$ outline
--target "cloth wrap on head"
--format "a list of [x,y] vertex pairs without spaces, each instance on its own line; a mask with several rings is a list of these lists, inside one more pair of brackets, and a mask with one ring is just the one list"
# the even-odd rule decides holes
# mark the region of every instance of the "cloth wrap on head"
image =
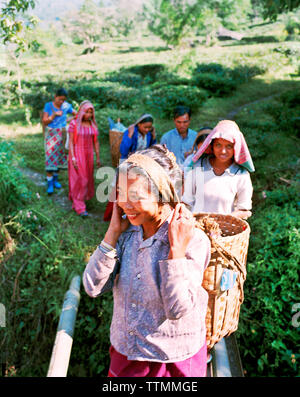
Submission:
[[90,101],[86,100],[80,104],[79,109],[75,117],[75,126],[73,134],[73,138],[74,144],[76,144],[78,131],[80,131],[82,126],[82,120],[85,113],[88,109],[92,109],[93,113],[91,121],[91,131],[93,135],[94,142],[98,141],[97,140],[98,129],[97,124],[95,118],[95,113],[93,104]]
[[[180,201],[176,191],[174,185],[166,172],[163,167],[158,164],[155,160],[143,154],[135,153],[130,156],[122,165],[126,163],[133,164],[142,169],[145,170],[161,194],[163,202],[170,203],[179,203]],[[171,158],[168,156],[172,162],[174,166],[174,164]]]
[[203,153],[213,153],[209,146],[213,139],[221,138],[229,141],[234,144],[234,159],[237,164],[245,168],[250,172],[254,172],[255,170],[249,150],[244,137],[238,126],[234,121],[228,120],[221,120],[216,126],[210,133],[192,159],[190,166],[193,167],[194,163],[200,158]]
[[151,118],[153,121],[153,116],[150,114],[144,114],[133,124],[136,125],[140,123],[145,119],[147,118]]

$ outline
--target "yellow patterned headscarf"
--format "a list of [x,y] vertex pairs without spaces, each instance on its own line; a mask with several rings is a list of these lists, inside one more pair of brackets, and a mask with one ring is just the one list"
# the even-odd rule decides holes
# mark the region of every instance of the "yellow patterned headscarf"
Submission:
[[[162,196],[163,202],[172,203],[176,203],[180,202],[176,191],[174,185],[166,172],[163,167],[158,164],[154,159],[145,155],[137,153],[134,153],[122,164],[127,163],[133,164],[145,170],[161,194]],[[169,152],[167,155],[172,162],[173,166],[177,166],[175,158],[170,157],[171,153]]]

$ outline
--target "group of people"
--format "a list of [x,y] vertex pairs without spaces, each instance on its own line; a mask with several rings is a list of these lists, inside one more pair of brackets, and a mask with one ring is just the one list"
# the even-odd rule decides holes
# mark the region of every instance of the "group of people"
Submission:
[[[184,106],[177,106],[174,111],[174,120],[175,128],[165,133],[159,143],[163,145],[175,156],[177,165],[182,169],[184,179],[182,201],[190,208],[193,213],[208,212],[230,214],[245,219],[251,216],[252,196],[253,191],[250,174],[255,169],[244,137],[236,123],[230,120],[222,120],[214,128],[206,126],[202,128],[197,132],[189,128],[191,120],[191,110]],[[131,154],[152,146],[156,144],[156,133],[153,124],[153,118],[151,114],[145,114],[124,132],[120,147],[121,163]]]
[[[112,288],[114,299],[112,320],[110,330],[110,362],[108,377],[206,377],[207,359],[206,332],[205,320],[208,301],[208,294],[202,286],[203,274],[210,261],[211,245],[209,238],[197,225],[194,214],[200,212],[208,212],[228,214],[247,219],[251,214],[252,185],[250,175],[254,167],[244,136],[235,122],[223,119],[214,128],[204,127],[197,132],[189,128],[191,117],[191,109],[182,106],[175,108],[174,117],[175,128],[164,134],[158,145],[152,114],[144,114],[124,132],[120,148],[121,157],[116,176],[116,195],[108,228],[104,237],[90,258],[83,274],[83,285],[88,295],[95,298]],[[81,214],[85,212],[84,202],[93,192],[90,182],[93,168],[93,149],[96,153],[97,165],[100,166],[98,135],[94,109],[90,102],[84,101],[69,126],[70,141],[68,165],[69,173],[69,196],[77,213]],[[48,181],[57,182],[57,171],[62,162],[53,135],[59,140],[61,124],[55,123],[61,112],[76,114],[72,108],[64,102],[60,91],[52,103],[46,105],[43,120],[46,125],[46,168]],[[58,154],[51,158],[52,153]]]

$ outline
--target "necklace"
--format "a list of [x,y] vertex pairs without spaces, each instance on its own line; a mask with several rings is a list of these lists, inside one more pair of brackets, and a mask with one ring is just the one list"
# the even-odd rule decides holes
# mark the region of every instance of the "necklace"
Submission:
[[214,161],[212,160],[211,164],[215,173],[218,174],[223,174],[226,169],[227,168],[229,168],[225,165],[222,167],[218,167],[214,165]]

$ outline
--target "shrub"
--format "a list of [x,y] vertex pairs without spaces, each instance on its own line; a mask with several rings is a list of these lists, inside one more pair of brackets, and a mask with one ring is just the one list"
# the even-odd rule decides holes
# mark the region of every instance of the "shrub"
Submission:
[[88,99],[102,107],[110,107],[116,109],[128,109],[132,108],[134,104],[138,101],[139,93],[137,89],[126,87],[118,83],[106,82],[101,82],[101,81],[96,84],[95,82],[89,84],[85,83],[85,84],[79,83],[81,84],[72,85],[68,88],[68,92],[69,98],[79,104],[82,100]]
[[157,78],[158,74],[159,74],[166,71],[166,66],[162,64],[146,64],[144,65],[138,65],[127,68],[121,68],[120,73],[124,72],[125,71],[128,73],[132,73],[141,76],[145,84],[150,84],[154,82]]
[[13,144],[0,139],[0,213],[4,216],[15,210],[18,206],[25,202],[30,195],[20,171],[16,168],[17,162],[16,155],[14,151]]
[[239,84],[245,83],[255,76],[264,72],[264,69],[256,66],[239,65],[233,69],[228,68],[216,63],[212,63],[208,64],[198,64],[192,74],[192,82],[198,87],[200,87],[210,91],[216,96],[226,96],[235,90]]
[[112,82],[117,82],[128,87],[136,87],[136,88],[143,84],[143,78],[139,75],[134,73],[126,72],[122,72],[116,71],[118,72],[113,72],[109,74],[106,76],[106,80]]
[[175,107],[179,105],[183,105],[188,106],[194,111],[201,107],[203,103],[208,97],[206,91],[193,87],[181,85],[175,86],[169,85],[165,86],[152,91],[147,91],[145,98],[145,104],[150,107],[157,111],[161,116],[167,118],[172,117],[173,112]]
[[222,96],[227,95],[236,89],[237,84],[232,78],[210,73],[201,73],[194,78],[193,81],[196,86],[203,88],[212,92],[214,96]]
[[250,223],[252,231],[248,256],[248,274],[245,286],[245,300],[242,306],[238,332],[240,351],[245,368],[248,374],[254,376],[299,376],[298,362],[300,357],[298,352],[299,332],[292,324],[292,308],[294,304],[299,302],[299,282],[298,269],[300,258],[300,241],[299,204],[297,197],[299,193],[295,187],[277,189],[266,193],[265,201],[250,219]]
[[264,105],[264,108],[267,113],[273,117],[275,126],[276,129],[288,135],[296,135],[300,138],[300,116],[299,118],[300,110],[300,102],[298,93],[294,91],[288,91],[279,97],[276,102],[274,101],[273,103]]

